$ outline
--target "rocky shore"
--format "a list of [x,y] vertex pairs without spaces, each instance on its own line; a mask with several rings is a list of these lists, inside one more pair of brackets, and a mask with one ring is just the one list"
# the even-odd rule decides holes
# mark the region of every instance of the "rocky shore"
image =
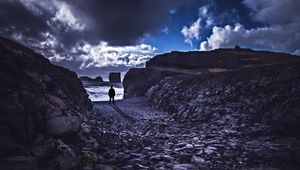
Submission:
[[29,170],[105,170],[128,169],[219,170],[225,169],[248,170],[298,170],[300,166],[300,128],[299,124],[300,116],[300,57],[281,53],[259,52],[247,49],[223,49],[210,52],[191,52],[185,53],[175,52],[155,57],[148,62],[146,68],[129,70],[123,81],[126,99],[111,105],[106,102],[91,102],[81,82],[75,73],[64,68],[53,65],[44,57],[25,47],[4,38],[0,38],[0,49],[1,53],[0,70],[1,79],[0,84],[0,106],[1,110],[0,123],[0,170],[18,169]]

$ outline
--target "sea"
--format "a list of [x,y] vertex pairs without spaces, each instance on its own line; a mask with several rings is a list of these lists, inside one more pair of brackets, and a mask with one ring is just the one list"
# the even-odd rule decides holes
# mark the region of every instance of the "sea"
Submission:
[[[89,96],[90,100],[95,102],[98,101],[108,101],[109,99],[108,92],[110,88],[110,86],[90,85],[84,85],[85,89],[86,89],[87,93]],[[121,83],[117,84],[115,84],[114,87],[116,93],[115,100],[121,100],[123,99],[124,89]]]
[[[101,76],[105,82],[103,83],[88,82],[84,81],[82,82],[84,87],[87,92],[87,93],[89,96],[90,100],[95,102],[98,101],[109,101],[108,91],[109,91],[111,84],[114,88],[116,93],[115,100],[123,100],[124,90],[122,83],[107,83],[109,82],[108,78],[111,71],[103,71],[97,75],[90,76],[91,78],[95,78],[97,76]],[[122,82],[127,71],[123,71],[125,72],[120,72],[121,74],[121,80]]]

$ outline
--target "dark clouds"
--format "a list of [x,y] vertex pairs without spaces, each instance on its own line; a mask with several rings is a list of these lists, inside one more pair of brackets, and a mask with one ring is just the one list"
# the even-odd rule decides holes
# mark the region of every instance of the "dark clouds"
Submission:
[[49,18],[50,17],[44,14],[39,15],[35,14],[23,4],[21,2],[17,1],[9,1],[1,0],[0,3],[0,18],[1,16],[0,23],[0,31],[4,34],[18,33],[23,35],[24,36],[30,36],[28,37],[38,36],[40,32],[42,32],[48,29],[48,26],[45,18]]
[[[170,18],[170,11],[188,2],[183,0],[101,0],[19,0],[0,0],[0,35],[16,40],[34,49],[43,54],[53,62],[59,64],[63,64],[74,70],[87,69],[94,69],[91,67],[108,67],[122,65],[126,67],[140,65],[153,54],[155,47],[148,46],[151,50],[140,48],[148,45],[142,44],[145,36],[153,35],[160,32],[167,24]],[[116,63],[108,63],[114,58]],[[84,48],[89,46],[89,50]]]
[[76,16],[90,22],[86,23],[89,30],[93,32],[104,40],[108,42],[113,45],[123,45],[134,44],[138,42],[145,34],[151,33],[155,33],[159,28],[163,28],[166,24],[169,18],[169,14],[171,9],[177,8],[184,1],[176,0],[132,0],[128,1],[120,0],[100,0],[88,1],[76,0],[71,3],[73,9],[77,9],[79,10],[74,12]]
[[[43,4],[37,0],[32,0],[28,1],[22,0],[1,0],[0,3],[1,19],[0,24],[2,33],[7,34],[20,31],[23,36],[37,37],[43,32],[47,31],[55,35],[60,42],[68,47],[73,45],[80,40],[85,40],[92,43],[99,43],[99,39],[105,41],[112,45],[123,45],[136,44],[147,34],[155,34],[159,28],[163,28],[166,24],[169,18],[170,10],[176,8],[185,2],[182,0],[132,0],[128,1],[120,0],[77,0],[71,1],[65,0],[47,1]],[[78,23],[84,25],[86,28],[81,30],[69,28],[76,26],[58,22],[54,18],[60,10],[67,10],[65,9],[60,9],[61,4],[66,4],[66,8],[72,13]]]
[[[181,38],[180,30],[187,42],[201,45],[201,50],[208,50],[223,47],[231,47],[237,44],[251,48],[280,51],[300,54],[300,37],[299,33],[300,25],[299,0],[231,0],[225,1],[219,0],[93,0],[0,0],[0,35],[16,40],[34,49],[43,54],[53,62],[67,67],[81,73],[84,69],[94,72],[99,68],[110,69],[114,67],[125,68],[144,65],[145,61],[156,54],[158,48],[146,43],[149,37],[158,41],[154,35],[160,35],[163,29],[168,29],[170,33],[168,35]],[[173,43],[169,43],[169,39],[161,39],[159,40],[172,48]],[[173,26],[168,24],[176,19]],[[185,43],[181,42],[175,42],[180,45]],[[206,11],[201,13],[201,9],[206,9]]]

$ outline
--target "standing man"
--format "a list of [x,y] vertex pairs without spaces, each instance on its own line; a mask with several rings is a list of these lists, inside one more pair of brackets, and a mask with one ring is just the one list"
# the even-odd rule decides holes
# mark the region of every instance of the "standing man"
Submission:
[[109,97],[109,103],[110,105],[112,99],[113,103],[114,105],[114,100],[115,92],[114,88],[111,86],[111,88],[110,88],[108,93]]

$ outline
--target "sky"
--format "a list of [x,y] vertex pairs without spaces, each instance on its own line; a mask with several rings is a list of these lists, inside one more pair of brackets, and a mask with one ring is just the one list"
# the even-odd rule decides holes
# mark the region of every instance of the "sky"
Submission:
[[82,75],[94,76],[112,71],[125,71],[133,67],[143,67],[148,60],[156,55],[173,51],[207,51],[222,48],[231,48],[237,45],[244,48],[251,48],[257,50],[265,50],[300,55],[300,0],[294,0],[0,0],[0,35],[17,41],[42,54],[53,63],[66,67]]

